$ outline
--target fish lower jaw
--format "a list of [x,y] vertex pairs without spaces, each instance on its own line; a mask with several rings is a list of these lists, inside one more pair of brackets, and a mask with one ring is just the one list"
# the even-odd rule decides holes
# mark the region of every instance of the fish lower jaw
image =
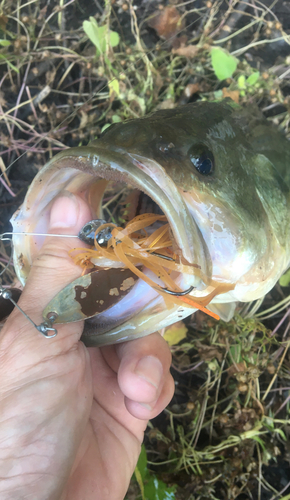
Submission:
[[[138,338],[160,330],[168,325],[185,318],[197,310],[195,308],[184,305],[183,307],[167,301],[154,289],[147,284],[143,280],[139,279],[134,286],[128,295],[121,300],[114,306],[100,314],[86,320],[82,339],[87,346],[99,346],[112,344],[118,342],[122,342]],[[190,282],[197,287],[200,281],[199,277],[188,277],[185,280],[183,275],[179,275],[176,279],[177,284],[183,288],[188,288]],[[152,279],[154,279],[159,286],[163,284],[153,274],[149,269],[143,268],[143,272]]]

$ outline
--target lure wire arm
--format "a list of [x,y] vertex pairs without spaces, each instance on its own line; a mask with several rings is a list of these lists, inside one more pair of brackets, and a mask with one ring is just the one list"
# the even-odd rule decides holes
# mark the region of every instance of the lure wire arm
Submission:
[[[46,318],[46,320],[39,325],[36,324],[14,300],[12,297],[12,292],[8,289],[3,287],[0,282],[0,296],[4,299],[9,300],[36,329],[46,338],[53,338],[58,334],[57,329],[53,327],[53,324],[57,318],[57,313],[49,313]],[[70,235],[50,234],[46,233],[26,232],[16,232],[7,232],[0,234],[0,241],[9,241],[12,245],[12,240],[9,236],[17,235],[30,236],[49,236],[58,237],[75,238],[79,235]],[[4,273],[7,268],[10,264],[12,259],[12,251],[8,263],[0,274],[0,275]]]
[[51,234],[45,233],[25,232],[16,232],[12,231],[14,232],[6,232],[0,235],[0,240],[3,241],[12,241],[11,238],[5,237],[8,236],[16,235],[31,236],[51,236],[56,237],[75,238],[79,236],[77,235],[69,235],[57,234],[49,233]]
[[24,316],[42,335],[47,338],[54,338],[57,334],[57,330],[52,326],[57,316],[52,314],[48,317],[46,321],[38,325],[29,317],[17,303],[13,300],[11,290],[4,288],[0,283],[0,296],[4,299],[9,300]]

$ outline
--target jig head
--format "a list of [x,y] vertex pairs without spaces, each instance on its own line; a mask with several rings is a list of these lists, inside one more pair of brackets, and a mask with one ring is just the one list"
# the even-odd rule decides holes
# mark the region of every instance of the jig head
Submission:
[[[85,243],[91,246],[94,246],[95,236],[96,232],[99,228],[101,226],[107,223],[107,221],[103,219],[96,219],[92,220],[85,224],[78,234],[78,238]],[[105,246],[108,243],[112,236],[111,233],[112,227],[107,227],[97,233],[96,238],[97,243],[101,246]]]

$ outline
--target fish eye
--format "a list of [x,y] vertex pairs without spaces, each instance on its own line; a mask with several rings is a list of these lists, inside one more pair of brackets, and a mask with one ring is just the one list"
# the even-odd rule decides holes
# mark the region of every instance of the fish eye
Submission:
[[191,147],[188,153],[191,162],[200,174],[206,176],[212,175],[214,171],[214,157],[212,153],[205,144],[196,144]]

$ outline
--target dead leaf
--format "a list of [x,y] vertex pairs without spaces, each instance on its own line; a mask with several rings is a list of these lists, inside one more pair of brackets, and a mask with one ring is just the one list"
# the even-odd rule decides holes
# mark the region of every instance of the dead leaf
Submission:
[[187,45],[188,40],[188,36],[184,34],[182,34],[177,37],[176,36],[172,42],[172,47],[173,49],[177,49],[182,46],[183,47]]
[[0,106],[4,108],[7,108],[7,102],[4,97],[4,94],[1,90],[0,92]]
[[188,329],[187,328],[182,321],[180,321],[172,325],[167,328],[166,329],[164,334],[163,337],[169,345],[170,346],[177,344],[186,337]]
[[200,85],[197,83],[192,83],[187,85],[184,90],[184,95],[188,98],[189,98],[194,94],[198,93],[200,90]]
[[239,91],[237,90],[231,91],[233,90],[228,90],[227,86],[222,89],[224,99],[225,98],[228,97],[232,99],[232,100],[238,104],[239,104]]
[[8,18],[4,15],[0,15],[0,29],[5,32],[7,23],[8,22]]
[[79,127],[80,129],[85,128],[88,122],[88,114],[86,113],[82,110],[80,110],[81,118],[80,124]]
[[183,28],[181,21],[180,23],[181,18],[180,14],[174,5],[171,7],[167,6],[162,11],[158,11],[148,22],[148,25],[155,30],[160,37],[166,39],[166,40],[175,35]]
[[45,75],[46,81],[47,86],[52,86],[56,75],[56,68],[54,68],[50,71],[47,71]]
[[228,376],[230,377],[239,372],[245,372],[247,369],[246,365],[244,361],[238,363],[236,363],[230,366],[227,371],[228,372]]
[[161,102],[161,103],[155,108],[159,110],[166,109],[173,109],[175,107],[175,103],[172,97]]
[[1,156],[0,159],[0,168],[7,183],[10,188],[11,186],[11,184],[7,176],[6,171],[6,167],[2,158]]
[[195,341],[195,346],[198,351],[199,355],[202,360],[206,362],[211,360],[216,359],[220,362],[221,362],[223,358],[223,354],[217,347],[213,346],[209,346],[198,341]]
[[200,48],[195,45],[188,45],[186,46],[182,46],[176,49],[172,49],[172,53],[178,55],[183,56],[188,58],[192,58],[196,56],[200,49]]

